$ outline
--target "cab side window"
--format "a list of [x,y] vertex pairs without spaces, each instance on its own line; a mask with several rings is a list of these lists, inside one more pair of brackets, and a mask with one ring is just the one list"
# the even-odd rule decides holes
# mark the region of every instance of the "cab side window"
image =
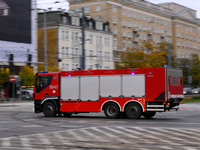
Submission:
[[52,80],[52,75],[47,75],[49,76],[38,76],[36,80],[35,87],[36,85],[36,93],[39,93],[40,92],[50,85]]

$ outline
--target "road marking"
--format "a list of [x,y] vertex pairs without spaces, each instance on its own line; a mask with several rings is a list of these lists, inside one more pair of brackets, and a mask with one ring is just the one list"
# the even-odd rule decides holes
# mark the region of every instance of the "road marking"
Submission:
[[26,137],[20,137],[21,142],[23,147],[27,147],[31,148],[30,142],[28,138]]
[[92,137],[96,139],[96,140],[105,141],[107,141],[98,136],[90,132],[85,129],[80,129],[79,131],[83,132],[83,133]]
[[74,128],[72,127],[78,128],[83,126],[81,126],[69,125],[65,125],[60,127],[67,128]]
[[1,146],[4,147],[10,147],[11,146],[10,139],[12,138],[4,138],[3,137]]
[[41,125],[26,125],[21,127],[30,128],[34,128],[37,127],[35,128],[40,127],[45,127]]

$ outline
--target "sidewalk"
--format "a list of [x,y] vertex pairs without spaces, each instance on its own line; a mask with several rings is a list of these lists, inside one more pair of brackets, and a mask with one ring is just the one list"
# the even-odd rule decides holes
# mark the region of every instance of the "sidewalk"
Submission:
[[17,106],[32,106],[33,104],[33,100],[22,100],[18,98],[16,99],[11,99],[3,101],[0,101],[0,107]]

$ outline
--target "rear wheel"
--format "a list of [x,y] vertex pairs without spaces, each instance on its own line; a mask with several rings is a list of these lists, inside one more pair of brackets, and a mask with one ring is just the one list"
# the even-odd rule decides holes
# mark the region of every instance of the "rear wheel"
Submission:
[[46,117],[52,117],[56,116],[56,109],[54,104],[50,102],[47,102],[45,105],[44,103],[43,112]]
[[125,111],[126,111],[126,114],[128,118],[132,119],[136,119],[140,118],[142,114],[142,110],[140,105],[136,103],[131,103],[129,104],[128,104]]
[[70,117],[73,113],[66,112],[62,112],[62,114],[66,117]]
[[152,112],[154,111],[150,112],[144,112],[142,115],[146,118],[148,119],[153,117],[154,115],[155,117],[156,112]]
[[114,119],[118,117],[120,112],[119,107],[118,108],[117,104],[113,103],[108,103],[110,104],[106,104],[104,111],[106,117],[109,118]]

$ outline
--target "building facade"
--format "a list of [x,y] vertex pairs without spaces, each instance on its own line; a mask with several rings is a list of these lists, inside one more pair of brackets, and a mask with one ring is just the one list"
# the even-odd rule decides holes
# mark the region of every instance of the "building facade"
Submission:
[[[47,28],[46,26],[47,36],[47,59],[48,65],[52,64],[58,66],[60,70],[66,71],[70,70],[74,70],[80,67],[82,52],[82,30],[81,26],[82,18],[82,14],[78,12],[71,10],[67,12],[63,11],[52,11],[46,12],[46,22]],[[85,69],[89,70],[98,69],[112,69],[114,68],[112,48],[113,48],[112,40],[112,34],[110,31],[108,22],[104,21],[101,16],[97,16],[92,19],[88,14],[85,18]],[[44,13],[39,13],[38,44],[38,61],[44,61],[44,31],[43,24],[44,26],[44,21],[43,17]]]
[[[196,11],[187,7],[174,3],[165,3],[157,5],[153,3],[148,2],[144,0],[107,0],[103,1],[95,0],[84,0],[85,13],[91,15],[93,18],[93,15],[101,15],[104,20],[110,22],[110,28],[113,33],[113,39],[114,61],[120,61],[118,54],[128,48],[139,47],[143,41],[152,40],[153,44],[156,45],[163,41],[173,44],[173,53],[176,58],[190,58],[192,54],[196,54],[200,55],[200,33],[199,35],[200,29],[199,21],[196,16]],[[82,0],[70,0],[70,9],[80,10],[82,6]]]

